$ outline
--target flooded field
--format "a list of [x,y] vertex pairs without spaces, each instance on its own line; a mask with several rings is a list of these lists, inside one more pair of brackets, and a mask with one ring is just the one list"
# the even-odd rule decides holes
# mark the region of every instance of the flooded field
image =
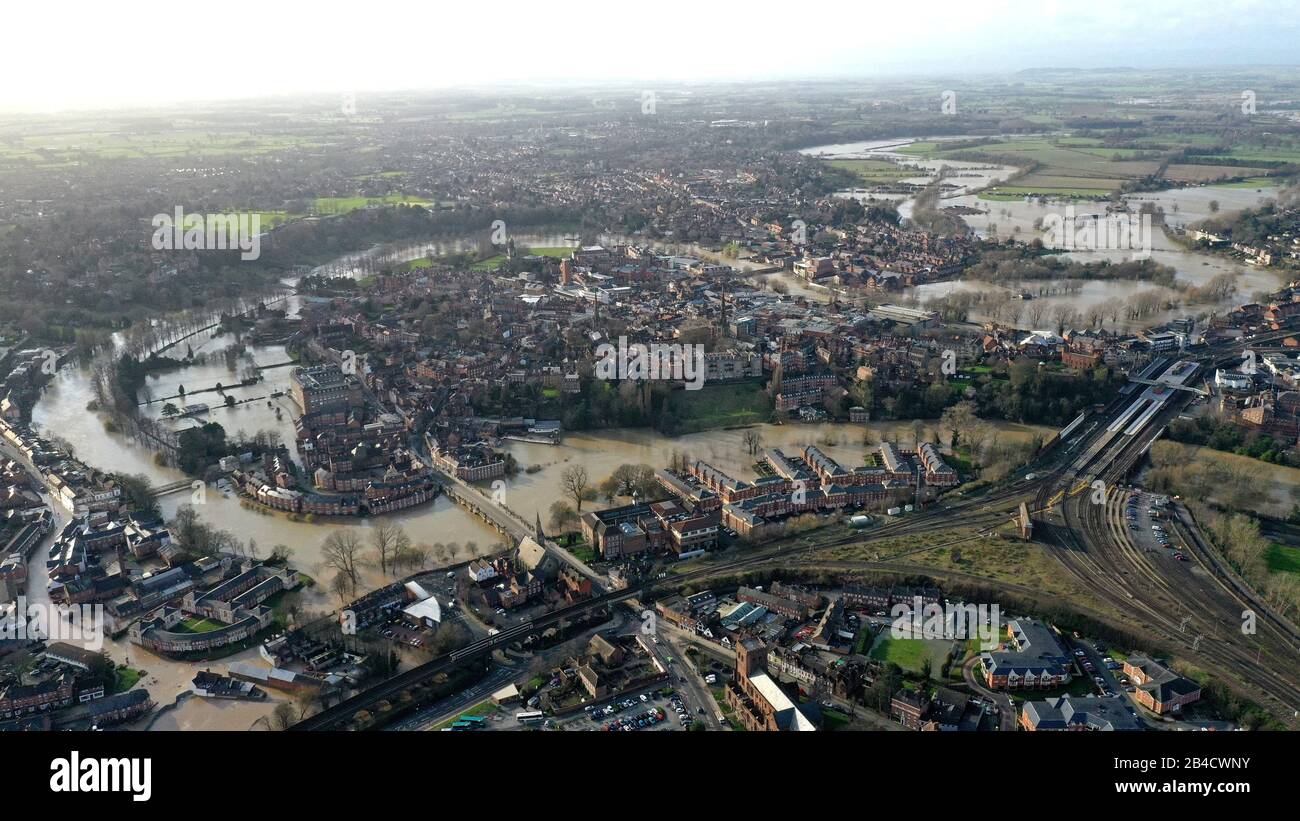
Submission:
[[[898,152],[903,148],[917,141],[917,137],[816,146],[799,150],[802,154],[829,160],[885,160],[916,171],[915,176],[899,178],[898,183],[905,185],[925,186],[937,179],[942,170],[947,187],[941,195],[941,206],[958,205],[958,199],[977,191],[1005,181],[1019,171],[1015,166],[956,160],[930,160]],[[836,196],[890,201],[896,203],[900,216],[905,219],[910,218],[915,197],[904,193],[885,193],[873,192],[866,188],[853,188],[836,192]],[[946,137],[941,140],[955,140],[966,139],[961,137]]]
[[[906,290],[893,301],[922,304],[931,299],[966,292],[1036,293],[1045,284],[1044,307],[1037,310],[1050,317],[1058,304],[1065,303],[1084,314],[1093,306],[1113,300],[1129,301],[1139,292],[1153,290],[1177,307],[1134,320],[1121,319],[1106,326],[1130,331],[1186,316],[1202,316],[1225,311],[1278,288],[1283,283],[1275,273],[1227,257],[1191,251],[1178,244],[1157,226],[1151,232],[1150,259],[1174,269],[1180,286],[1201,286],[1220,273],[1234,276],[1237,291],[1216,302],[1187,304],[1179,290],[1133,281],[1089,281],[1078,292],[1068,293],[1057,281],[995,284],[971,281],[933,283]],[[984,200],[977,191],[1006,179],[1016,168],[946,160],[921,160],[898,151],[916,139],[895,139],[819,146],[803,149],[800,153],[830,159],[887,159],[924,169],[927,175],[904,181],[922,184],[932,180],[943,165],[959,175],[951,179],[961,187],[942,196],[943,207],[961,207],[981,212],[963,214],[963,219],[977,235],[1028,242],[1042,235],[1042,223],[1050,217],[1072,213],[1079,218],[1107,213],[1106,202],[1029,199],[1019,200]],[[1262,205],[1278,193],[1276,186],[1244,187],[1223,185],[1179,188],[1123,196],[1133,210],[1152,202],[1164,211],[1166,224],[1177,230],[1204,219]],[[1131,250],[1070,251],[1063,256],[1085,263],[1101,260],[1120,262],[1134,257]],[[897,201],[900,216],[910,216],[913,198],[905,194],[868,194],[864,188],[840,192],[836,195]],[[828,302],[830,292],[811,286],[786,271],[776,275],[789,285],[789,292]],[[976,305],[968,318],[977,322],[992,319]]]

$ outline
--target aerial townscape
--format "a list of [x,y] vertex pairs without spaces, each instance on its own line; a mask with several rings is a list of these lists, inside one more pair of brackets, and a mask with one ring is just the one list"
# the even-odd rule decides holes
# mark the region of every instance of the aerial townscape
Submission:
[[[881,71],[835,47],[806,71],[782,57],[749,80],[712,69],[648,80],[659,57],[638,55],[635,75],[446,76],[427,90],[399,64],[367,66],[365,82],[211,89],[201,97],[75,98],[53,106],[0,95],[0,740],[10,731],[434,731],[466,733],[982,732],[1008,761],[1031,749],[1005,740],[1038,731],[1142,732],[1152,738],[1300,729],[1300,72],[1267,36],[1259,60],[1199,63],[1182,50],[1095,50],[1086,41],[958,64],[927,43],[888,51],[917,69]],[[615,36],[605,21],[557,32],[570,43]],[[1143,742],[1116,736],[1106,755],[1143,759]]]

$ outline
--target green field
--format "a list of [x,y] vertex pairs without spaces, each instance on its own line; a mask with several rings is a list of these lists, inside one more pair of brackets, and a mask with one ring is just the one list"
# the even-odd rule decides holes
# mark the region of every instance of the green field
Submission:
[[260,228],[263,230],[268,230],[293,220],[302,218],[305,215],[297,214],[290,214],[281,210],[276,211],[266,211],[256,212],[260,221]]
[[849,716],[837,709],[822,709],[823,729],[828,732],[845,729],[851,724],[851,720]]
[[1268,551],[1265,558],[1270,572],[1300,573],[1300,548],[1274,543]]
[[470,266],[470,270],[475,271],[493,271],[500,267],[507,259],[504,254],[499,254],[487,259],[474,263]]
[[[574,247],[527,247],[518,249],[518,253],[524,256],[531,255],[560,259],[567,258],[573,253]],[[500,267],[507,259],[506,255],[499,254],[470,265],[470,269],[474,271],[493,271]]]
[[855,176],[861,182],[867,184],[885,184],[896,183],[903,179],[923,176],[925,172],[902,167],[886,160],[871,160],[834,160],[827,162],[831,167]]
[[528,247],[524,250],[526,255],[542,256],[561,259],[567,258],[572,254],[575,249],[571,247]]
[[591,563],[596,561],[600,558],[596,551],[588,545],[584,544],[579,544],[568,548],[569,552],[580,561],[586,563]]
[[1107,197],[1110,189],[1024,186],[999,186],[981,191],[978,195],[979,199],[990,201],[1007,201],[1020,200],[1027,196],[1037,196],[1088,199],[1101,199]]
[[114,680],[110,689],[110,694],[116,694],[128,691],[143,677],[145,671],[122,667],[119,667],[114,670]]
[[0,143],[0,160],[24,160],[45,167],[55,167],[89,159],[115,159],[172,158],[261,154],[301,148],[320,147],[322,143],[310,138],[284,134],[267,134],[236,130],[194,130],[162,128],[154,130],[124,131],[71,131],[22,137]]
[[205,618],[191,617],[181,621],[178,626],[178,632],[199,633],[211,632],[222,628],[226,626],[214,620]]
[[[353,196],[349,197],[318,197],[313,200],[310,210],[313,215],[331,215],[348,213],[371,206],[382,206],[412,205],[429,206],[433,203],[426,199],[396,194],[380,197]],[[260,226],[264,231],[292,221],[300,219],[310,214],[290,213],[284,210],[266,210],[257,212],[260,220]],[[408,263],[408,268],[425,267],[429,264],[427,260]]]
[[346,213],[371,206],[388,205],[414,205],[427,206],[431,204],[430,200],[417,197],[411,197],[400,194],[391,194],[383,197],[366,197],[362,196],[342,197],[317,197],[313,203],[313,209],[316,214],[337,214]]
[[1226,153],[1205,158],[1207,162],[1213,162],[1214,158],[1225,158],[1248,162],[1261,162],[1272,163],[1276,162],[1300,164],[1300,147],[1261,146],[1243,145],[1234,148]]
[[898,153],[913,155],[928,158],[938,151],[941,147],[941,143],[936,141],[918,141],[894,150]]
[[714,385],[705,385],[701,390],[686,390],[673,394],[681,426],[677,432],[684,433],[754,424],[768,421],[772,412],[771,398],[762,390],[758,379],[742,382]]
[[887,629],[879,635],[870,653],[870,657],[882,662],[896,664],[905,671],[917,674],[921,672],[924,658],[931,659],[932,675],[937,677],[940,669],[952,645],[952,641],[940,640],[908,639],[892,639]]
[[[1032,168],[1032,172],[1008,185],[992,188],[980,194],[982,200],[1015,200],[1031,195],[1067,198],[1100,199],[1119,189],[1126,181],[1141,179],[1158,172],[1161,162],[1180,148],[1213,145],[1211,135],[1187,134],[1168,139],[1140,138],[1141,147],[1109,147],[1099,138],[1030,136],[995,139],[968,148],[946,147],[944,141],[922,141],[903,148],[899,152],[929,159],[958,158],[963,151],[994,156],[1023,167]],[[1198,156],[1168,168],[1164,175],[1172,182],[1207,183],[1246,174],[1250,179],[1230,184],[1236,187],[1258,187],[1269,184],[1262,175],[1266,168],[1224,164],[1228,161],[1247,163],[1300,163],[1300,148],[1265,146],[1241,146],[1225,153]]]

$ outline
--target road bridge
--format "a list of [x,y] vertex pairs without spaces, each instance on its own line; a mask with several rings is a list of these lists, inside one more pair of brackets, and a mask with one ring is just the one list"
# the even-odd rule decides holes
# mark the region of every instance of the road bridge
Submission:
[[[517,541],[527,537],[533,538],[552,556],[590,579],[597,589],[604,589],[609,580],[541,533],[537,521],[531,524],[506,506],[505,502],[460,478],[438,469],[429,458],[435,477],[448,497],[500,532]],[[427,432],[424,437],[426,447],[431,452],[432,446]]]
[[1211,396],[1210,391],[1190,385],[1183,385],[1136,377],[1130,377],[1129,381],[1134,383],[1157,387],[1186,391],[1203,396]]

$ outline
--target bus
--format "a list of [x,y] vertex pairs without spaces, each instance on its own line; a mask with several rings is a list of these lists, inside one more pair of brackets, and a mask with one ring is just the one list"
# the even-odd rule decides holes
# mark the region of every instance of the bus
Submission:
[[540,723],[544,718],[544,712],[533,710],[516,713],[516,720],[521,724],[528,725]]
[[460,721],[474,727],[479,727],[483,726],[486,720],[485,717],[474,715],[462,715],[459,720]]

